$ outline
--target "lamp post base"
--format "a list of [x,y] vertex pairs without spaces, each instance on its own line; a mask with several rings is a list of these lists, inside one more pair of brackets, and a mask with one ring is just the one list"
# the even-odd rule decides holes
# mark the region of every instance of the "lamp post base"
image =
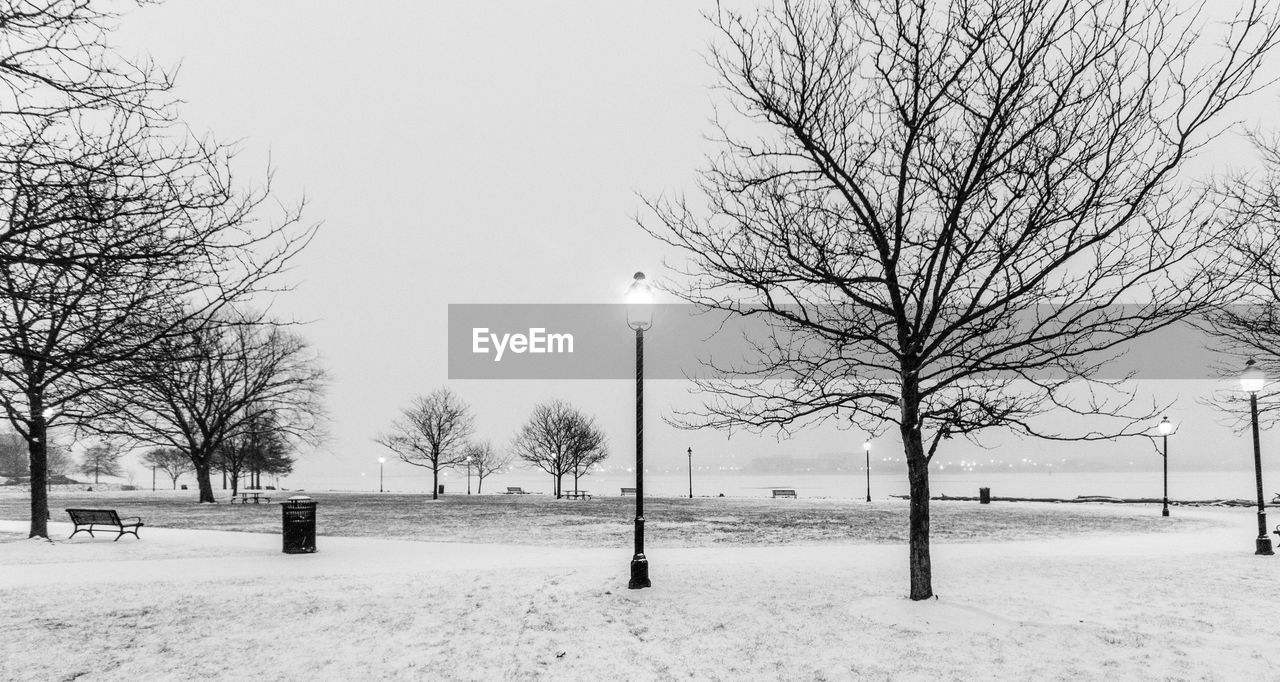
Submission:
[[649,577],[647,558],[642,554],[635,554],[631,562],[631,578],[628,585],[628,589],[640,589],[652,587]]
[[1263,536],[1256,539],[1256,548],[1255,555],[1274,555],[1271,539]]
[[1170,515],[1168,507],[1167,506],[1162,509],[1162,514],[1160,514],[1164,517],[1168,517]]

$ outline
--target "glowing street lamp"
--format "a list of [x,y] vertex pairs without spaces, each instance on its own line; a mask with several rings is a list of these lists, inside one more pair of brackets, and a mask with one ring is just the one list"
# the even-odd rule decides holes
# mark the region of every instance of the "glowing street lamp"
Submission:
[[467,468],[467,495],[471,495],[471,470],[472,456],[467,456],[465,460]]
[[1168,486],[1168,437],[1174,430],[1172,423],[1168,420],[1166,415],[1162,420],[1158,426],[1158,431],[1161,435],[1163,440],[1163,450],[1162,454],[1163,464],[1163,501],[1162,516],[1169,517]]
[[639,589],[651,587],[647,559],[644,554],[643,473],[643,332],[652,327],[652,309],[653,293],[642,272],[636,272],[627,293],[628,308],[627,313],[628,326],[635,331],[636,417],[636,505],[634,527],[634,554],[631,563],[631,577],[628,585],[629,589]]
[[1241,388],[1250,394],[1251,422],[1253,441],[1256,488],[1258,509],[1257,513],[1258,529],[1255,555],[1274,555],[1271,542],[1266,532],[1266,521],[1261,468],[1259,427],[1258,422],[1257,393],[1266,386],[1266,376],[1255,364],[1254,360],[1250,359],[1240,377]]
[[383,481],[383,468],[387,458],[380,456],[378,459],[380,467],[379,470],[379,480],[380,484],[379,491],[380,493],[384,492]]

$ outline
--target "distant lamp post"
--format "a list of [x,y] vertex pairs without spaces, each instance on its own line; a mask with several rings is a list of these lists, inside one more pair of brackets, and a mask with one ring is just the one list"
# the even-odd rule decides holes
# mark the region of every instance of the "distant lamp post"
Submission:
[[1240,377],[1241,388],[1250,394],[1251,425],[1252,429],[1258,511],[1257,510],[1258,532],[1255,555],[1273,555],[1272,543],[1266,532],[1266,520],[1261,467],[1257,399],[1256,394],[1266,386],[1266,377],[1262,370],[1256,367],[1254,359],[1250,359]]
[[636,272],[627,293],[628,308],[627,313],[628,326],[635,331],[636,419],[636,503],[634,527],[634,554],[631,563],[631,577],[628,585],[629,589],[641,589],[651,587],[648,562],[644,552],[643,473],[643,345],[644,331],[652,327],[652,291],[642,272]]
[[863,446],[865,456],[866,486],[866,501],[871,503],[870,474],[870,453],[872,445],[870,439],[864,441]]
[[689,498],[693,500],[692,481],[692,462],[691,464],[692,450],[690,446],[687,450],[687,452],[689,463]]
[[156,491],[156,472],[157,468],[154,464],[152,467],[153,479],[153,484],[152,488],[153,492]]
[[379,470],[379,480],[380,484],[379,491],[380,493],[384,492],[383,482],[384,478],[383,473],[386,458],[380,456],[378,459],[380,467]]
[[472,457],[468,455],[465,459],[467,470],[467,495],[471,495],[471,467]]
[[1168,420],[1166,415],[1162,420],[1158,426],[1158,432],[1161,434],[1163,442],[1163,450],[1162,454],[1163,464],[1163,501],[1162,516],[1169,517],[1168,482],[1168,436],[1174,431],[1172,423]]

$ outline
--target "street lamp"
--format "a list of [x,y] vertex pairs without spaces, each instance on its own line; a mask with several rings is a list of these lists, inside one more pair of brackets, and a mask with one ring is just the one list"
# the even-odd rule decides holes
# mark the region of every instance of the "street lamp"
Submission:
[[154,465],[150,468],[152,468],[153,476],[153,492],[156,491],[156,471],[157,467]]
[[1173,431],[1173,425],[1165,416],[1158,426],[1158,431],[1161,435],[1163,440],[1163,450],[1162,454],[1163,464],[1163,501],[1162,516],[1169,517],[1168,486],[1168,437]]
[[652,327],[652,291],[642,272],[636,272],[627,293],[628,306],[627,315],[628,326],[635,331],[636,419],[636,505],[634,527],[634,554],[631,563],[631,576],[628,586],[630,590],[651,587],[648,569],[648,561],[644,554],[643,475],[643,332]]
[[693,500],[692,481],[692,462],[691,464],[692,450],[690,446],[687,450],[687,452],[689,463],[689,498]]
[[471,467],[472,457],[468,455],[465,459],[467,470],[467,495],[471,495]]
[[870,453],[872,445],[869,439],[864,440],[863,447],[866,460],[866,501],[871,503],[870,480]]
[[1266,521],[1261,468],[1260,447],[1257,401],[1256,394],[1266,386],[1266,378],[1262,370],[1256,367],[1254,359],[1250,359],[1240,377],[1241,388],[1250,394],[1251,421],[1253,441],[1256,487],[1258,509],[1257,513],[1258,529],[1255,555],[1273,555],[1272,543],[1266,532]]
[[383,481],[384,480],[383,473],[384,465],[387,459],[381,455],[378,459],[380,465],[379,474],[380,472],[379,478],[380,484],[379,491],[380,493],[384,492]]

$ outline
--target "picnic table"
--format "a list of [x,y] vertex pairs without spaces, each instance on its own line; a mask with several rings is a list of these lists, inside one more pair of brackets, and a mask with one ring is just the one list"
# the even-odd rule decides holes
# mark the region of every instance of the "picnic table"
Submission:
[[564,497],[571,499],[590,499],[591,495],[587,491],[583,490],[581,491],[574,491],[566,492],[562,493]]
[[243,504],[247,504],[251,499],[254,504],[258,504],[263,500],[270,502],[271,498],[267,494],[268,491],[250,490],[244,490],[238,492],[231,497],[231,504],[238,500]]

